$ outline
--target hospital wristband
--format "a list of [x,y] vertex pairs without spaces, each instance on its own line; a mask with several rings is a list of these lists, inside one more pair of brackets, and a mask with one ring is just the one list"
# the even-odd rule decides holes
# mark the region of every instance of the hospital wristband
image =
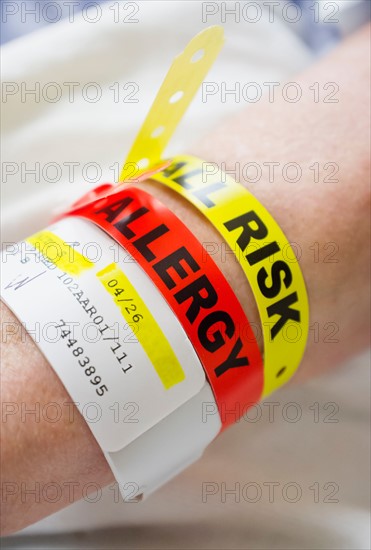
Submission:
[[2,253],[1,297],[24,325],[61,380],[104,452],[117,452],[131,443],[199,393],[206,384],[204,370],[188,338],[176,317],[156,287],[129,254],[96,225],[84,219],[68,217],[39,232]]
[[201,244],[187,228],[165,205],[149,194],[135,187],[112,186],[112,193],[103,185],[101,197],[98,188],[96,198],[91,201],[91,194],[85,204],[83,198],[64,215],[83,217],[95,223],[129,251],[159,289],[181,323],[202,363],[219,408],[224,428],[237,419],[225,413],[238,406],[256,403],[261,397],[263,385],[263,371],[261,355],[255,337],[242,307],[224,276]]
[[263,397],[267,396],[290,379],[298,367],[305,349],[309,325],[309,309],[306,288],[299,264],[287,239],[275,220],[258,200],[246,189],[212,164],[191,156],[181,155],[172,159],[170,166],[151,176],[152,180],[163,184],[191,202],[212,224],[219,232],[234,253],[246,276],[253,292],[258,306],[264,339],[264,386]]

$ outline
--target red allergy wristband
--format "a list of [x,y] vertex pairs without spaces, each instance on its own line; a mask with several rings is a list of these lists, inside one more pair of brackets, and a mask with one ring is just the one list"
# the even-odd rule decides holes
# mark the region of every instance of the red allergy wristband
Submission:
[[231,287],[216,264],[198,240],[176,215],[158,200],[146,192],[134,187],[119,188],[105,184],[80,199],[64,216],[79,216],[92,221],[106,232],[129,252],[154,282],[178,318],[199,356],[212,389],[221,415],[222,429],[235,422],[246,410],[260,399],[263,388],[263,363],[259,348],[247,318]]

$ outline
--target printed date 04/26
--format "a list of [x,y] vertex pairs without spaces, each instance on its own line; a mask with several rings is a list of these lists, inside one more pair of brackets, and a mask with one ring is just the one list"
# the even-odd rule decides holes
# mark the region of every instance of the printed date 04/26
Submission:
[[102,377],[96,374],[96,368],[91,363],[89,357],[85,355],[83,347],[79,346],[79,342],[75,339],[71,338],[72,332],[69,330],[68,325],[62,318],[59,324],[56,324],[56,328],[61,331],[61,338],[66,340],[67,347],[70,348],[72,354],[76,359],[78,364],[84,371],[85,375],[89,380],[91,384],[95,387],[96,394],[101,397],[109,391],[106,385],[102,383]]

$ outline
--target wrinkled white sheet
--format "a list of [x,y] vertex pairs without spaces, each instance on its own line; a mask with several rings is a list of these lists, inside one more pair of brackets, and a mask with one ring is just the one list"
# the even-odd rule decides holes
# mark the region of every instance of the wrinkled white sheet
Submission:
[[[332,548],[359,549],[370,547],[368,510],[370,491],[369,462],[369,378],[366,356],[341,371],[299,387],[289,387],[269,399],[278,403],[273,423],[269,421],[268,407],[261,406],[262,418],[255,422],[242,421],[217,439],[202,459],[142,504],[115,504],[109,491],[99,503],[81,502],[29,528],[20,536],[3,540],[3,548],[121,548],[302,549]],[[80,17],[73,25],[67,22],[54,25],[6,45],[2,53],[3,81],[20,83],[79,82],[74,103],[65,98],[57,103],[22,101],[19,93],[2,104],[2,162],[25,163],[23,171],[40,162],[40,183],[29,176],[22,183],[22,167],[17,175],[2,181],[3,211],[3,241],[15,241],[46,225],[52,212],[79,195],[92,184],[83,184],[82,168],[86,163],[99,162],[103,171],[99,181],[113,181],[112,165],[122,161],[173,58],[202,26],[200,2],[141,2],[137,24],[113,24],[113,14],[106,5],[99,23],[89,24]],[[226,45],[207,79],[211,81],[247,82],[284,81],[312,61],[312,55],[288,25],[278,20],[272,25],[265,18],[255,25],[225,23]],[[221,106],[219,98],[204,104],[199,93],[172,142],[169,152],[182,151],[195,134],[202,135],[219,120],[242,106],[231,101]],[[261,498],[254,503],[231,496],[221,503],[220,493],[202,502],[202,482],[225,483],[228,489],[251,482],[261,489]],[[115,103],[110,88],[115,83],[138,82],[137,103]],[[101,101],[91,104],[81,99],[81,87],[88,82],[97,82],[103,91]],[[46,182],[41,170],[51,161],[62,166],[61,180],[54,184]],[[297,403],[303,415],[296,423],[283,420],[282,412],[289,402]],[[284,501],[283,485],[296,482],[302,493],[296,503]],[[333,401],[339,409],[335,416],[337,423],[327,423],[322,420],[332,409],[324,410],[323,405]],[[338,486],[337,503],[326,503],[323,498],[331,493],[330,481]],[[76,162],[76,181],[70,184],[67,163]],[[274,502],[270,502],[267,482],[276,482]],[[320,422],[314,422],[315,402],[320,406]],[[314,496],[314,483],[320,486],[319,503]],[[254,489],[252,485],[247,498],[254,499]]]

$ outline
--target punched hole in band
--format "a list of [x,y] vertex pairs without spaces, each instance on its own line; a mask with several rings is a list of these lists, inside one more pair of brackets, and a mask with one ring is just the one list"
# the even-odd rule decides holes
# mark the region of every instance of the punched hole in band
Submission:
[[149,159],[147,158],[142,158],[136,163],[139,170],[146,168],[149,164]]
[[201,50],[196,51],[190,59],[191,63],[195,63],[202,59],[203,58],[205,54],[205,50],[203,49],[199,49]]
[[169,103],[172,104],[176,103],[177,102],[183,97],[184,93],[182,90],[180,90],[176,92],[169,98]]
[[287,367],[285,366],[283,367],[277,372],[276,377],[277,378],[278,378],[286,371]]
[[156,138],[158,137],[164,132],[165,128],[164,126],[157,126],[159,127],[155,128],[151,134],[151,138]]

